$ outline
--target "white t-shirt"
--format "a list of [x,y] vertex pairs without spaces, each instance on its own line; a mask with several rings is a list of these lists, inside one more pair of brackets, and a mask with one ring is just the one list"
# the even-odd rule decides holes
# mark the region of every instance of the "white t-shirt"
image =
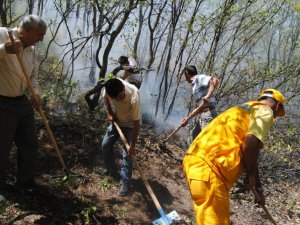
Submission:
[[[201,75],[195,75],[191,84],[192,86],[192,92],[195,103],[197,103],[208,93],[209,83],[212,77],[204,74],[199,74]],[[212,94],[210,101],[208,104],[208,107],[215,107],[216,103],[216,100],[214,94]]]
[[[140,72],[138,73],[127,73],[129,74],[127,78],[126,77],[126,81],[130,83],[131,82],[136,82],[134,81],[141,82],[142,82],[142,76]],[[132,57],[128,57],[129,65],[131,66],[135,66],[135,67],[139,65],[137,64],[136,60]]]

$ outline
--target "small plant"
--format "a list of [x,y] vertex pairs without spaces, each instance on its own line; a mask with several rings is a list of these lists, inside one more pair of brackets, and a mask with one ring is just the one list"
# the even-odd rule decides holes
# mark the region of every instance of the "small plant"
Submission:
[[108,190],[118,185],[118,183],[111,177],[107,176],[103,178],[100,182],[100,188],[103,192],[104,191]]
[[95,213],[99,211],[99,208],[95,206],[90,206],[92,207],[89,207],[82,211],[80,214],[83,215],[84,219],[84,224],[87,225],[91,224],[91,218]]
[[6,210],[6,208],[7,206],[5,201],[0,201],[0,215],[4,214]]
[[80,178],[73,176],[62,176],[64,177],[59,177],[54,179],[54,184],[57,188],[62,189],[68,188],[72,187],[72,188],[76,187],[80,184],[81,180]]

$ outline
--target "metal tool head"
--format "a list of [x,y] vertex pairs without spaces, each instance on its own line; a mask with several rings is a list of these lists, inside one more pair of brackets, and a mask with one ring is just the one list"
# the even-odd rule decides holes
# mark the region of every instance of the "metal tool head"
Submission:
[[168,225],[173,223],[171,222],[178,220],[176,221],[180,220],[180,218],[176,211],[175,210],[166,215],[152,222],[153,225]]

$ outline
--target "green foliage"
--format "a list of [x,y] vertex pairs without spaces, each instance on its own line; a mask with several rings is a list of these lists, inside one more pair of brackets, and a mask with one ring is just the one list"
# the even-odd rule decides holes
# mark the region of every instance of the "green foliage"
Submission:
[[81,178],[78,177],[74,175],[68,175],[70,176],[66,176],[58,177],[53,179],[54,183],[54,187],[60,190],[62,190],[72,188],[78,187],[81,182],[82,182]]
[[6,210],[7,205],[6,202],[7,201],[0,201],[0,215],[4,214]]
[[100,182],[100,184],[99,188],[103,191],[109,190],[118,185],[118,182],[113,179],[112,177],[108,176],[104,177]]
[[296,4],[295,6],[295,10],[299,15],[300,13],[300,4]]
[[299,153],[298,151],[300,143],[298,138],[299,132],[297,135],[295,128],[282,127],[279,129],[273,129],[267,136],[264,148],[262,152],[262,158],[261,163],[262,167],[267,168],[268,171],[272,171],[271,176],[276,177],[273,179],[285,179],[289,177],[292,179],[299,169]]
[[235,3],[231,8],[232,13],[233,12],[237,11],[237,5]]
[[91,217],[96,214],[99,210],[100,209],[96,206],[92,206],[90,207],[89,207],[84,210],[80,213],[84,218],[84,224],[87,225],[91,224]]
[[79,87],[79,83],[77,82],[71,81],[65,82],[60,79],[57,79],[50,81],[48,85],[48,89],[47,89],[43,91],[41,96],[49,100],[53,100],[57,101],[62,102],[68,101],[72,92],[77,88]]
[[[107,75],[107,79],[110,79],[115,77],[116,76],[111,73],[108,73]],[[103,78],[103,80],[104,80],[104,79]]]

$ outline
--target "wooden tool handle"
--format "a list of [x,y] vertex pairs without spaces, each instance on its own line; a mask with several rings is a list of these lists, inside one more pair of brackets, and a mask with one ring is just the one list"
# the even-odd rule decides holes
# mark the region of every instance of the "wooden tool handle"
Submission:
[[[133,161],[137,167],[139,173],[150,195],[155,205],[158,210],[162,210],[162,208],[150,185],[148,182],[148,181],[144,175],[137,161],[135,156],[133,155],[131,155],[131,157]],[[130,147],[121,129],[117,123],[115,121],[114,124],[121,138],[127,149],[127,151]]]
[[[203,107],[205,102],[202,99],[202,103],[194,110],[189,114],[186,118],[188,121],[196,115]],[[167,142],[173,135],[177,133],[177,131],[183,126],[179,125],[164,141],[165,142]]]
[[[270,221],[275,225],[277,225],[277,224],[269,212],[266,206],[265,205],[261,205],[263,209],[267,215]],[[255,188],[253,188],[251,189],[255,197],[258,201],[261,199],[260,195],[258,194]]]

